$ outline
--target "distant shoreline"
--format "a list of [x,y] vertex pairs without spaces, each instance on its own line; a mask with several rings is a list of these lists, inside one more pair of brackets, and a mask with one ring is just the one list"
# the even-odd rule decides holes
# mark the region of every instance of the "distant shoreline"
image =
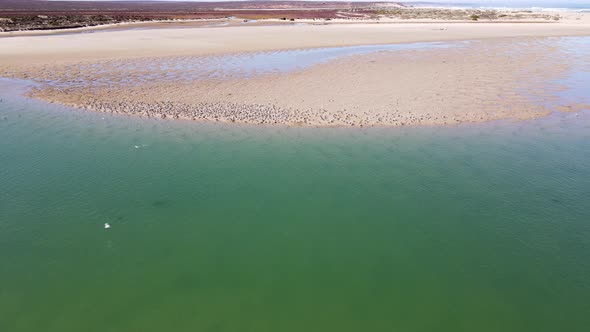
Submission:
[[226,19],[187,19],[177,20],[171,19],[169,20],[139,21],[134,21],[115,23],[78,27],[73,27],[53,28],[38,30],[22,30],[16,31],[0,32],[0,38],[5,37],[28,36],[37,36],[48,35],[63,34],[80,33],[92,31],[108,30],[120,28],[133,28],[139,26],[146,25],[169,24],[179,23],[177,24],[196,22],[208,22],[223,21]]
[[[0,1],[0,37],[6,37],[26,35],[42,35],[116,29],[128,27],[194,23],[221,21],[226,22],[260,22],[252,24],[283,24],[287,23],[319,24],[352,23],[410,23],[449,22],[508,23],[559,22],[584,13],[557,10],[528,10],[513,8],[483,8],[432,6],[412,6],[391,2],[384,3],[376,2],[319,2],[269,1],[225,2],[211,3],[207,2],[181,3],[147,3],[141,2],[133,3],[132,8],[120,7],[113,8],[103,6],[104,3],[88,1],[68,3],[72,8],[58,6],[59,2],[34,2],[40,8],[3,8]],[[182,4],[187,7],[184,11],[180,10]]]
[[[283,21],[275,19],[254,20],[250,22],[237,18],[231,19],[197,19],[175,20],[143,21],[137,21],[107,24],[94,26],[35,30],[29,30],[5,32],[0,32],[0,38],[26,36],[63,35],[90,32],[95,32],[143,28],[150,29],[161,29],[213,27],[222,27],[209,24],[222,23],[227,23],[223,27],[231,26],[235,27],[244,26],[300,25],[304,24],[311,25],[357,24],[410,24],[414,23],[427,24],[438,24],[443,23],[447,24],[464,23],[466,21],[440,21],[430,20],[426,21],[422,20],[395,21],[387,20],[362,20],[352,21],[335,19],[328,21],[300,20],[296,21]],[[553,24],[556,22],[528,21],[507,22],[501,21],[496,22],[477,22],[480,24],[500,24],[504,23],[527,24]]]

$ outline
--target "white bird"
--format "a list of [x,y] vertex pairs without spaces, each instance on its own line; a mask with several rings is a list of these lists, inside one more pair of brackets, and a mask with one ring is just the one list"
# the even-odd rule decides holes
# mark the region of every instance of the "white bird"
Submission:
[[137,149],[140,147],[137,145],[133,146]]
[[104,226],[105,229],[109,229],[111,227],[109,223],[105,223]]

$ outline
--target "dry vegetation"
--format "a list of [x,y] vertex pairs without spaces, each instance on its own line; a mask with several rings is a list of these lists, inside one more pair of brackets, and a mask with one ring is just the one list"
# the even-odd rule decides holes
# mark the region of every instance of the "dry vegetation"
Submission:
[[31,30],[64,29],[93,26],[125,22],[138,22],[158,20],[193,19],[219,19],[233,17],[249,20],[254,19],[305,20],[376,20],[381,19],[408,20],[438,20],[500,22],[509,21],[559,21],[559,15],[522,11],[499,11],[493,10],[425,8],[406,7],[400,3],[358,2],[272,1],[210,2],[134,2],[84,1],[80,2],[64,1],[16,0],[0,0],[0,32]]
[[201,2],[115,2],[103,1],[99,2],[87,1],[79,2],[61,1],[15,0],[0,0],[0,31],[38,30],[51,29],[63,29],[135,21],[169,20],[178,19],[216,19],[230,17],[236,17],[246,19],[279,19],[283,18],[287,20],[302,19],[368,18],[376,16],[376,8],[382,7],[377,3],[360,2],[362,3],[346,2],[281,1]]
[[78,28],[133,21],[142,21],[163,20],[167,17],[159,16],[148,17],[139,15],[60,15],[21,15],[10,17],[0,18],[0,31],[12,31],[35,30],[62,29]]

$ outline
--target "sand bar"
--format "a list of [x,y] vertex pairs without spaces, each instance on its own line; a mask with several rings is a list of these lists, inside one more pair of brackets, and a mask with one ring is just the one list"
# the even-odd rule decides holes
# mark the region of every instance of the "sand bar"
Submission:
[[[0,72],[6,77],[21,78],[43,83],[30,94],[45,100],[103,112],[151,117],[258,124],[277,124],[323,126],[438,125],[485,121],[508,118],[527,119],[542,116],[553,110],[544,107],[562,87],[545,84],[564,76],[573,60],[560,53],[558,39],[550,37],[590,35],[590,30],[586,20],[552,23],[369,23],[289,26],[260,26],[179,28],[109,31],[100,33],[17,37],[0,39]],[[186,70],[169,70],[171,64],[220,55],[355,45],[374,45],[433,41],[449,43],[450,48],[381,52],[353,56],[286,73],[267,73],[250,77],[187,79],[179,75]],[[587,105],[556,105],[562,109],[586,109]],[[467,46],[456,41],[471,40]]]
[[0,61],[3,67],[8,65],[74,61],[148,56],[153,57],[187,55],[199,55],[272,50],[359,45],[481,39],[508,37],[538,37],[586,35],[590,34],[590,24],[560,22],[556,23],[443,23],[431,24],[417,23],[397,24],[393,23],[371,24],[348,24],[285,26],[259,26],[216,28],[130,30],[87,34],[79,34],[4,38],[0,39]]

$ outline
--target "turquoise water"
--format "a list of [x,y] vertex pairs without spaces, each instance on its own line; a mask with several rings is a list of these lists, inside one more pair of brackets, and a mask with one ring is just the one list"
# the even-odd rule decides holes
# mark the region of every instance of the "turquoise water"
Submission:
[[541,120],[440,128],[334,129],[231,126],[150,120],[67,110],[10,97],[0,105],[0,331],[499,331],[586,331],[590,320],[590,113],[562,114]]
[[[11,81],[0,83],[0,332],[157,331],[587,331],[590,318],[590,112],[557,113],[543,119],[522,122],[502,121],[483,124],[442,127],[357,129],[262,127],[142,119],[66,109],[20,98]],[[587,56],[588,39],[564,39],[562,46],[578,56],[577,69],[558,82],[571,87],[558,93],[561,101],[586,102],[590,69]]]

